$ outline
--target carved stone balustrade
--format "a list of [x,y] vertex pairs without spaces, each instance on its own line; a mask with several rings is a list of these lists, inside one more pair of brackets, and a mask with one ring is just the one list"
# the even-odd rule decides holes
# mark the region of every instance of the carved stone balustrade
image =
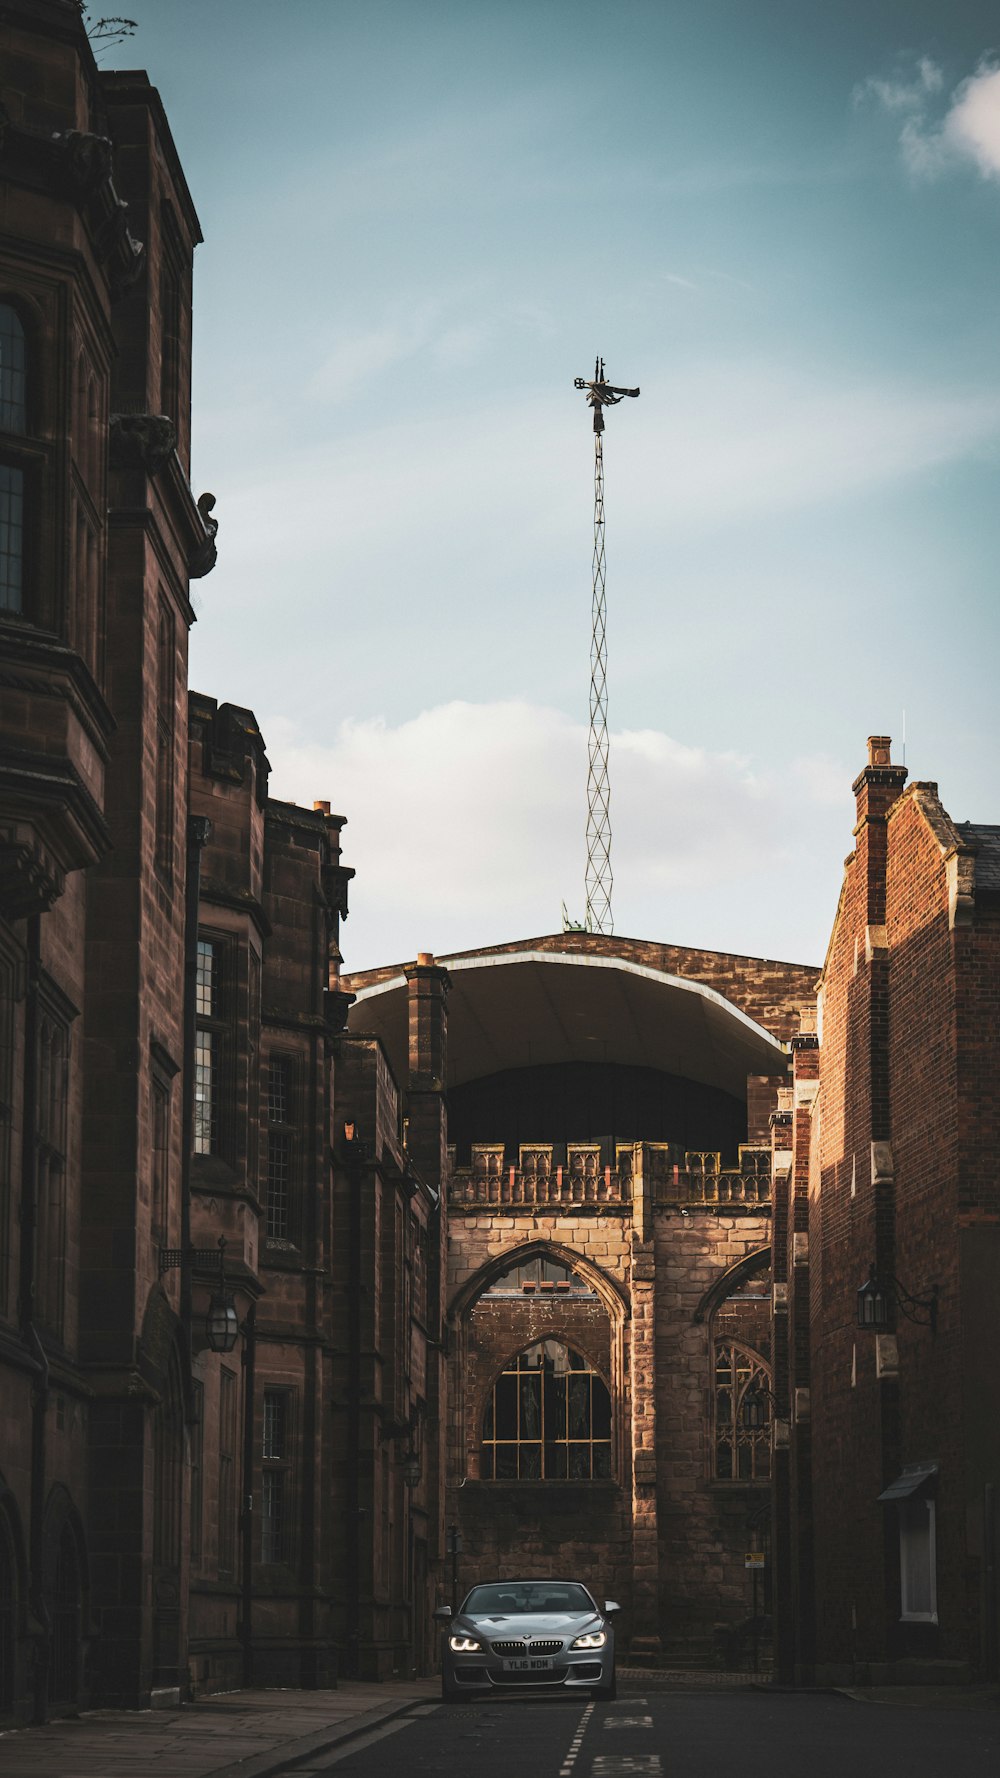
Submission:
[[641,1165],[644,1185],[657,1206],[710,1207],[767,1206],[771,1198],[770,1148],[741,1145],[737,1166],[723,1166],[718,1151],[685,1151],[674,1144],[658,1143],[617,1145],[614,1166],[602,1161],[599,1143],[569,1143],[565,1149],[565,1161],[557,1160],[554,1145],[521,1144],[516,1165],[507,1160],[502,1144],[472,1144],[470,1166],[456,1166],[452,1152],[448,1192],[449,1207],[458,1212],[489,1206],[531,1212],[544,1207],[572,1208],[579,1205],[600,1207],[611,1213],[628,1213],[633,1200],[636,1168]]

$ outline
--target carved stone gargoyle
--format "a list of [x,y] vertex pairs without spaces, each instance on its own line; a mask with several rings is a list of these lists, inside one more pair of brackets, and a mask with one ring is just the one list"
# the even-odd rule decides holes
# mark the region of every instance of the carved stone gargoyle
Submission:
[[110,419],[109,452],[110,467],[117,470],[143,469],[147,475],[155,475],[170,458],[177,445],[177,432],[173,422],[167,415],[153,414],[112,414]]
[[217,557],[216,537],[219,527],[218,521],[211,516],[216,504],[216,498],[211,492],[205,492],[197,499],[197,507],[205,527],[206,534],[203,542],[197,546],[188,563],[188,573],[190,579],[200,579],[209,573],[216,565]]

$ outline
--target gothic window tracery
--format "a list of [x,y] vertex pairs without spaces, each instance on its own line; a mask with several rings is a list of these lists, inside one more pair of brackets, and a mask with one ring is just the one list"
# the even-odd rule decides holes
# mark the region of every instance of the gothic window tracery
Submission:
[[483,1417],[480,1473],[484,1480],[583,1481],[609,1479],[612,1473],[611,1442],[611,1400],[606,1384],[587,1359],[558,1340],[546,1338],[512,1356],[492,1386]]
[[[714,1472],[717,1480],[750,1481],[767,1479],[770,1474],[770,1372],[761,1355],[731,1340],[721,1339],[714,1343]],[[762,1425],[747,1425],[744,1410],[747,1399],[752,1393],[761,1406]]]

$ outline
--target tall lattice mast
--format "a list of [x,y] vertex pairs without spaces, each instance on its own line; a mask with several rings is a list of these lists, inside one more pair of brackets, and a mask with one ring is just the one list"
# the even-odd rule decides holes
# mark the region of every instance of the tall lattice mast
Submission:
[[575,378],[573,387],[587,391],[588,404],[592,406],[595,441],[595,489],[591,665],[585,926],[588,931],[611,934],[614,929],[611,902],[612,887],[609,752],[607,721],[607,666],[604,483],[602,436],[604,431],[603,407],[617,404],[623,397],[638,397],[640,390],[614,387],[605,380],[603,359],[596,359],[594,381]]

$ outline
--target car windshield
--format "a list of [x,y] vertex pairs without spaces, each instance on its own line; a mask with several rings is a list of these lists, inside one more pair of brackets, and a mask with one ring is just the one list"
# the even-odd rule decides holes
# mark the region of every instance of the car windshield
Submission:
[[478,1616],[501,1616],[546,1613],[588,1613],[596,1610],[595,1603],[585,1588],[578,1583],[540,1582],[514,1582],[483,1585],[472,1589],[462,1606],[463,1613]]

